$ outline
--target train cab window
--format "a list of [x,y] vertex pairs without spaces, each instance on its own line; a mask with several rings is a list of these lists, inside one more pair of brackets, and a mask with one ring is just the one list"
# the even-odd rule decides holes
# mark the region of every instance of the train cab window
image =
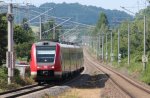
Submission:
[[56,46],[37,46],[36,49],[37,63],[54,63],[56,48]]

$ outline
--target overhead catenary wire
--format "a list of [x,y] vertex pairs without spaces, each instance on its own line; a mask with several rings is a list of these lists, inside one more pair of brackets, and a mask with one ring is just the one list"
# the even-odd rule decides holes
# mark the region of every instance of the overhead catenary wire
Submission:
[[[68,21],[75,24],[86,26],[88,27],[92,27],[94,28],[96,27],[92,25],[88,25],[86,24],[73,21]],[[58,19],[62,20],[66,20],[66,19],[53,16],[47,15],[47,16]],[[40,12],[32,10],[30,10],[37,13],[41,13]]]
[[48,30],[44,31],[45,32],[50,32],[48,31],[52,30],[57,27],[60,26],[71,19],[70,17],[69,19],[68,19],[63,22],[62,22],[56,26],[55,26],[52,28]]
[[59,36],[59,37],[63,36],[76,29],[78,26],[75,26],[75,27],[71,29]]
[[24,23],[32,22],[31,21],[41,16],[42,15],[43,15],[48,12],[52,10],[54,8],[50,8],[50,9],[46,11],[35,17],[31,19]]

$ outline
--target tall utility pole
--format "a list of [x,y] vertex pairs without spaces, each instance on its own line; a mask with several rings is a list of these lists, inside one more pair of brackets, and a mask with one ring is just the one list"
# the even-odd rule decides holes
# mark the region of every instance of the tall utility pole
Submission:
[[99,34],[99,56],[101,60],[102,53],[101,42],[101,34]]
[[106,35],[106,63],[108,58],[108,53],[107,42],[107,32]]
[[39,22],[40,20],[40,29],[39,27],[40,31],[40,41],[42,38],[42,17],[40,15],[39,19],[40,18]]
[[95,35],[93,39],[94,41],[94,51],[96,54],[96,45],[97,41],[96,43],[96,38]]
[[[130,24],[128,20],[128,65],[130,65]],[[120,7],[123,9],[129,12],[130,13],[135,15],[135,13],[129,10],[124,7]],[[139,2],[138,1],[138,3],[139,3]]]
[[95,35],[94,40],[94,41],[95,49],[94,47],[96,54],[97,52],[97,48],[96,50],[97,46],[97,37]]
[[100,45],[100,32],[98,35],[98,49],[99,47],[98,52],[98,56],[100,59],[100,50],[101,52]]
[[[144,50],[142,58],[143,66],[143,70],[145,71],[147,67],[146,63],[148,62],[148,58],[146,54],[146,15],[144,15],[144,48],[143,52]],[[148,0],[147,1],[150,5],[150,0]],[[145,8],[146,6],[146,1],[145,3]],[[145,11],[144,14],[146,13]]]
[[91,44],[91,50],[93,47],[93,36],[90,36]]
[[112,47],[113,43],[113,38],[112,34],[113,36],[112,32],[111,30],[111,55],[110,53],[111,59],[111,65],[113,61],[113,45]]
[[55,30],[55,23],[53,23],[53,40],[55,40],[55,35],[56,37]]
[[121,61],[121,57],[120,50],[120,30],[118,28],[118,65]]
[[128,65],[130,65],[130,23],[128,21]]
[[99,57],[99,34],[97,38],[96,36],[97,40],[97,51],[96,56],[97,54],[97,60]]
[[13,11],[13,6],[11,2],[8,6],[7,21],[8,19],[8,52],[6,53],[7,57],[7,61],[8,73],[8,84],[11,84],[13,76],[14,63],[15,61],[14,62],[14,57],[13,42],[13,15],[12,17]]
[[104,60],[104,32],[102,32],[102,60]]
[[142,58],[143,64],[143,70],[146,70],[146,64],[147,60],[146,51],[146,16],[144,14],[144,51],[143,49],[144,53]]

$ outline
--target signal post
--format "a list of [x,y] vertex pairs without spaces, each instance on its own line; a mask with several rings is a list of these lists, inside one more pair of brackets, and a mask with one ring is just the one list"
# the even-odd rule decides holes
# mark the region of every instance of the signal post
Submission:
[[14,61],[15,63],[14,59],[15,61],[14,56],[13,41],[13,17],[12,12],[13,14],[13,6],[12,3],[8,4],[8,11],[7,15],[8,27],[8,50],[6,54],[6,59],[7,57],[6,64],[8,68],[8,84],[11,84],[14,72],[13,73],[14,67]]

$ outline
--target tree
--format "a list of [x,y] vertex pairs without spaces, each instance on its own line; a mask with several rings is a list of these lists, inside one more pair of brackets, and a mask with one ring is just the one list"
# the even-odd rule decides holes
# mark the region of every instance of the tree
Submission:
[[23,17],[22,26],[24,30],[29,30],[30,28],[27,22],[28,21],[25,17],[24,19]]
[[1,65],[6,61],[6,57],[7,45],[7,27],[6,14],[0,14],[0,65]]
[[20,43],[16,45],[15,46],[15,50],[18,58],[24,58],[25,57],[29,58],[30,55],[30,51],[32,44],[31,42],[25,42],[21,44]]
[[108,20],[106,14],[102,12],[100,15],[100,17],[97,24],[97,27],[101,28],[103,26],[101,25],[108,26]]
[[93,33],[95,35],[96,35],[101,31],[102,32],[103,31],[104,32],[108,30],[108,20],[106,14],[102,12],[101,14],[100,12],[100,15],[95,29]]
[[16,25],[14,29],[14,40],[15,44],[24,43],[25,42],[29,42],[34,40],[34,36],[32,30],[31,29],[27,30],[24,30],[24,28],[18,25]]
[[[28,57],[29,57],[30,50],[31,46],[34,41],[35,37],[34,38],[34,34],[30,27],[28,25],[28,29],[25,29],[24,26],[22,26],[16,25],[14,29],[14,35],[15,49],[17,57],[17,58],[21,57],[19,58]],[[22,23],[24,24],[27,20],[25,18]]]

